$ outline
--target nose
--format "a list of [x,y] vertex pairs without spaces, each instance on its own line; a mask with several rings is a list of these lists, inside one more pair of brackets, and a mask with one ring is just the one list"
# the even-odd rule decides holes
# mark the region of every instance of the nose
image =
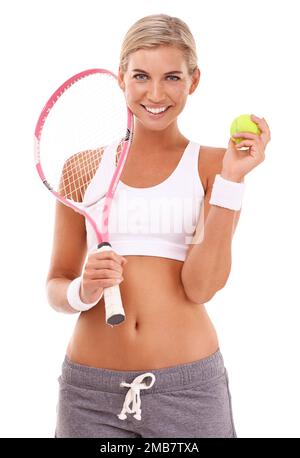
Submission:
[[164,100],[164,91],[162,86],[160,82],[156,82],[152,81],[150,85],[148,91],[148,100],[154,103],[157,103],[163,100]]

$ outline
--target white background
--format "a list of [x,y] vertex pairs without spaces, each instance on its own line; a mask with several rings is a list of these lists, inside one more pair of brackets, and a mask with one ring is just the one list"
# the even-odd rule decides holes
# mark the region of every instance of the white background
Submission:
[[1,77],[0,93],[1,127],[1,192],[2,196],[1,237],[2,282],[0,344],[1,353],[0,432],[1,437],[53,437],[54,433],[58,384],[57,380],[66,348],[77,316],[56,313],[46,302],[45,286],[52,241],[54,200],[40,182],[34,168],[33,151],[33,131],[39,112],[54,89],[72,74],[87,68],[102,67],[117,71],[120,45],[125,32],[137,19],[148,14],[163,13],[178,16],[188,23],[197,41],[201,81],[196,93],[191,98],[180,121],[183,133],[191,139],[205,145],[226,147],[229,127],[233,118],[243,112],[265,117],[271,127],[272,139],[266,150],[266,160],[246,177],[247,188],[240,220],[233,242],[233,265],[228,283],[206,306],[217,329],[221,348],[229,374],[236,428],[239,437],[300,437],[299,306],[299,141],[299,47],[300,37],[298,24],[297,1],[255,0],[250,1],[222,0],[107,1],[93,0],[5,0],[0,7]]

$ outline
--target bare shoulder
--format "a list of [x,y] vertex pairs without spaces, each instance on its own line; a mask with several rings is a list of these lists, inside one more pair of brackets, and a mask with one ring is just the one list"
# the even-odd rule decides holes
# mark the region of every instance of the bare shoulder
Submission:
[[201,145],[198,158],[198,165],[199,175],[205,189],[206,190],[214,179],[215,175],[221,172],[222,168],[222,164],[224,155],[226,151],[226,148]]

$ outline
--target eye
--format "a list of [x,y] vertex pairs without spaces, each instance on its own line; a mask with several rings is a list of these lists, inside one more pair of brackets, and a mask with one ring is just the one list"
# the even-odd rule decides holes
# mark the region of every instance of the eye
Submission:
[[145,80],[146,77],[147,79],[147,75],[143,74],[136,74],[132,76],[134,77],[133,78],[137,80]]
[[180,79],[178,76],[174,75],[169,75],[166,77],[171,79],[171,81],[179,81]]

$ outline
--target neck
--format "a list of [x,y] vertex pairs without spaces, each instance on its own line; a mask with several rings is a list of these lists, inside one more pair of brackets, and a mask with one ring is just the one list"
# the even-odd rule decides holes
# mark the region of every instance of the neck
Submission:
[[165,129],[160,131],[150,130],[148,129],[135,118],[135,126],[131,150],[139,150],[139,155],[143,153],[146,154],[158,152],[164,149],[174,149],[181,142],[186,140],[184,136],[180,132],[177,125],[177,122],[172,123]]

